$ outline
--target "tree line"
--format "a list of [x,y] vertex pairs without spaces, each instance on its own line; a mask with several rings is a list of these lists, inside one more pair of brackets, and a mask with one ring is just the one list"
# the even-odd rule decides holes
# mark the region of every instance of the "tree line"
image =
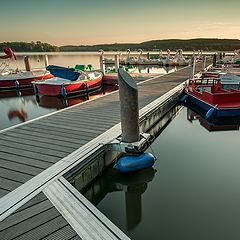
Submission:
[[52,45],[47,43],[42,43],[41,41],[33,42],[33,41],[29,43],[27,42],[4,42],[0,43],[0,49],[2,49],[5,47],[9,47],[15,52],[57,52],[59,51],[59,47],[55,46]]
[[90,51],[99,51],[99,49],[103,49],[105,51],[125,51],[128,49],[135,51],[141,49],[144,51],[154,51],[161,50],[165,51],[168,49],[173,50],[182,49],[185,51],[199,50],[210,51],[232,51],[236,49],[240,49],[240,39],[228,39],[206,38],[199,38],[197,39],[190,39],[186,40],[176,39],[160,40],[156,40],[148,41],[140,43],[120,43],[108,44],[86,45],[74,45],[56,46],[46,43],[42,43],[41,41],[33,42],[6,42],[0,43],[0,50],[4,47],[11,47],[13,51],[18,52],[67,52]]

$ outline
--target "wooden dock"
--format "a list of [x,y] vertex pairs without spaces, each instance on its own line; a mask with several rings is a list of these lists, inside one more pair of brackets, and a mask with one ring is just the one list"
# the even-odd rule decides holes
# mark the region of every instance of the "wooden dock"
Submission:
[[[81,159],[85,159],[93,153],[102,150],[100,144],[112,139],[112,131],[119,131],[120,112],[118,90],[108,95],[70,107],[37,119],[0,131],[0,166],[0,239],[118,239],[127,239],[129,238],[96,209],[77,191],[71,188],[63,175],[78,165]],[[139,108],[143,108],[188,79],[189,75],[189,66],[175,72],[159,77],[155,77],[139,84]],[[201,64],[197,64],[196,71],[201,70]],[[68,210],[75,206],[76,212]]]

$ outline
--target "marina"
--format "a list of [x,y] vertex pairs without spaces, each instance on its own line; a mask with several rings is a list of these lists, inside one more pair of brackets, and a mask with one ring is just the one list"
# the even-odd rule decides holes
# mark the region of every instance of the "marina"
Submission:
[[[1,131],[2,144],[1,153],[2,162],[9,169],[7,178],[2,176],[1,201],[1,232],[6,240],[8,235],[7,232],[12,233],[12,228],[18,228],[18,224],[11,225],[12,219],[18,216],[18,210],[23,215],[25,211],[34,210],[29,212],[31,219],[36,219],[36,225],[29,226],[27,217],[25,222],[23,218],[19,224],[23,225],[27,224],[27,231],[24,235],[25,239],[30,238],[32,230],[36,233],[41,224],[38,220],[47,221],[44,229],[48,229],[47,225],[51,223],[46,215],[37,207],[43,201],[56,214],[52,215],[60,219],[71,232],[73,234],[81,236],[82,233],[76,232],[75,224],[79,227],[80,222],[72,223],[73,219],[69,219],[71,227],[68,224],[58,212],[55,200],[50,197],[51,193],[50,188],[46,188],[46,186],[57,181],[58,184],[60,179],[65,182],[62,177],[64,173],[66,174],[74,170],[74,173],[79,167],[79,161],[88,156],[92,158],[92,154],[98,157],[103,150],[99,142],[109,141],[120,134],[119,129],[119,117],[118,98],[117,91],[113,93],[94,100],[65,109],[61,110],[56,113],[27,122],[16,127]],[[160,114],[160,116],[165,114],[170,107],[170,105],[174,106],[183,87],[181,84],[189,77],[189,66],[167,75],[163,78],[157,77],[139,84],[139,99],[142,118],[141,129],[143,132],[157,121],[157,117],[153,114],[156,110],[159,116],[159,104],[153,102],[162,95],[163,97],[160,102],[166,101]],[[97,163],[87,164],[87,170],[85,171],[83,185],[87,185],[96,174],[103,169],[104,165],[109,165],[100,161]],[[109,224],[104,231],[108,232],[111,231],[118,232],[117,227],[111,228]],[[163,95],[169,91],[169,96],[176,100],[167,101],[168,97]],[[44,231],[43,236],[51,235],[52,228],[48,228],[50,232]],[[50,198],[53,205],[43,196],[42,191]],[[33,207],[29,209],[24,206],[29,204]],[[86,159],[81,167],[86,166]],[[57,234],[58,229],[55,229],[53,234]],[[147,118],[145,112],[151,113]],[[23,151],[28,145],[28,151]],[[91,231],[91,225],[90,229],[87,231],[89,235]],[[16,237],[23,232],[16,233]],[[96,226],[102,226],[96,222]],[[61,224],[59,230],[63,228]],[[41,212],[41,218],[38,217]],[[200,69],[202,65],[197,67]],[[77,126],[78,131],[75,130]],[[148,107],[144,109],[150,103]],[[78,119],[80,119],[80,125]]]
[[[4,129],[0,131],[1,151],[1,159],[0,212],[0,232],[4,239],[37,239],[144,239],[148,236],[156,236],[157,227],[149,228],[145,222],[147,218],[142,218],[142,196],[157,174],[160,167],[158,161],[161,157],[154,146],[167,126],[184,114],[185,119],[192,123],[197,119],[209,130],[239,130],[238,122],[235,122],[234,127],[216,127],[199,116],[187,108],[179,105],[179,101],[183,103],[183,94],[191,79],[198,78],[201,72],[209,71],[204,67],[209,65],[211,60],[194,62],[189,66],[176,69],[169,73],[152,76],[148,79],[138,80],[132,77],[124,70],[119,70],[117,75],[109,75],[114,77],[110,85],[116,86],[116,76],[120,89],[103,90],[104,93],[82,97],[71,104],[70,99],[53,97],[53,103],[57,98],[61,103],[62,107],[52,110],[48,114]],[[119,77],[134,87],[129,81],[133,81],[136,86],[140,110],[139,115],[140,141],[133,144],[136,140],[129,140],[124,145],[124,138],[131,138],[132,134],[125,132],[123,109],[119,107],[119,97],[121,103],[125,102],[121,83]],[[125,161],[120,154],[147,148],[147,152],[136,158],[132,156],[128,161],[139,162],[145,162],[143,166],[128,170],[122,165],[118,170],[129,173],[116,172],[118,167],[116,163],[112,166],[116,159]],[[125,219],[116,212],[117,208],[113,203],[119,201],[111,200],[112,204],[106,203],[103,196],[116,192],[125,192]],[[51,96],[33,96],[38,106],[44,103],[49,104]],[[127,112],[132,110],[126,110],[128,121],[135,117],[134,110],[132,117]],[[153,144],[149,136],[159,136]],[[115,209],[112,216],[106,206]],[[130,95],[128,104],[135,100]],[[161,237],[167,236],[165,232],[161,230]],[[151,233],[144,230],[145,227],[151,229]],[[152,212],[151,219],[156,218]],[[187,231],[183,227],[183,235]],[[20,112],[23,118],[25,112]],[[133,122],[130,128],[137,124]],[[122,134],[123,140],[118,140]],[[149,210],[149,205],[144,207]]]
[[240,240],[239,223],[240,195],[239,186],[240,176],[239,149],[240,113],[240,64],[239,13],[240,1],[233,0],[225,1],[136,1],[71,1],[59,0],[21,1],[1,1],[0,24],[1,28],[0,41],[0,240],[203,240]]

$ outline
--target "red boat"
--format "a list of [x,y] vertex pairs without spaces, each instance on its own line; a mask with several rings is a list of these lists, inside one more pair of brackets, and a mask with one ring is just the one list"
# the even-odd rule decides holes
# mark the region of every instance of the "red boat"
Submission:
[[32,81],[37,80],[43,80],[48,79],[53,77],[50,73],[44,69],[34,69],[36,70],[28,71],[8,72],[3,73],[5,74],[0,74],[0,90],[17,89],[21,88],[32,87]]
[[212,79],[210,80],[190,80],[186,93],[187,94],[182,100],[193,104],[201,108],[206,113],[205,116],[206,119],[214,118],[229,117],[240,117],[240,91],[235,89],[231,89],[227,90],[223,89],[220,82]]
[[9,67],[11,60],[16,60],[16,56],[10,48],[3,48],[5,55],[1,56],[0,57],[2,61],[0,65],[0,90],[18,89],[21,88],[28,87],[32,87],[32,83],[31,82],[35,80],[42,80],[47,79],[53,77],[46,69],[35,69],[30,71],[14,70]]
[[41,81],[34,81],[32,82],[34,86],[35,93],[38,93],[49,96],[59,96],[59,95],[64,97],[70,94],[76,94],[87,93],[91,91],[97,90],[101,88],[103,75],[100,71],[92,71],[86,72],[78,70],[71,68],[67,68],[56,66],[51,65],[46,68],[55,76],[47,80]]

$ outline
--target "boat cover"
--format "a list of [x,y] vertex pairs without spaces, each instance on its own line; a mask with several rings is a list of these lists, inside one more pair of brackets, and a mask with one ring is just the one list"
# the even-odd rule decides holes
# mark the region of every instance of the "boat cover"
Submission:
[[49,72],[50,70],[50,73],[56,77],[62,78],[73,81],[77,80],[79,78],[80,72],[78,72],[73,68],[68,68],[59,66],[51,65],[50,65],[46,68]]

